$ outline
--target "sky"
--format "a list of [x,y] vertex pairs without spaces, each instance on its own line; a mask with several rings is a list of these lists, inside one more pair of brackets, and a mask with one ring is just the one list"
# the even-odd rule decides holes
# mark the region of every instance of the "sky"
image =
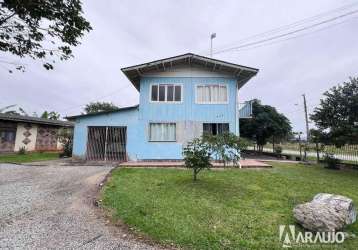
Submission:
[[[218,35],[213,41],[214,58],[260,69],[258,75],[249,81],[240,91],[240,100],[244,101],[256,98],[261,100],[263,104],[272,105],[289,118],[295,131],[305,131],[302,93],[306,95],[309,114],[318,105],[324,91],[353,77],[358,77],[358,13],[312,29],[295,34],[300,36],[274,43],[270,42],[237,50],[231,50],[221,53],[215,53],[223,49],[242,45],[245,38],[344,6],[357,3],[348,9],[325,16],[317,22],[354,10],[358,9],[358,1],[340,0],[274,0],[270,1],[248,0],[235,1],[221,0],[183,0],[179,1],[161,0],[144,1],[128,0],[108,0],[104,1],[83,1],[84,16],[90,21],[93,30],[82,39],[80,45],[74,49],[74,58],[68,61],[56,63],[53,71],[46,71],[40,63],[29,59],[17,60],[26,64],[26,72],[8,73],[4,64],[0,69],[0,108],[14,103],[22,107],[29,113],[36,112],[40,114],[45,110],[60,112],[62,116],[80,114],[85,104],[94,101],[108,101],[120,106],[130,106],[138,103],[139,94],[119,69],[124,67],[190,52],[208,56],[210,49],[210,34],[214,32]],[[15,60],[11,56],[0,54],[1,58]],[[244,43],[258,40],[252,39]]]

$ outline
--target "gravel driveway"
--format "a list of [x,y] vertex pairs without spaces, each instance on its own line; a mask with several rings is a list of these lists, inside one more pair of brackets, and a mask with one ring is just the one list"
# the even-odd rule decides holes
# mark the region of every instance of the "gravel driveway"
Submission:
[[109,225],[104,218],[93,204],[93,200],[97,190],[97,186],[112,167],[94,166],[29,166],[6,164],[0,164],[0,249],[153,249],[154,247],[138,241],[122,229]]

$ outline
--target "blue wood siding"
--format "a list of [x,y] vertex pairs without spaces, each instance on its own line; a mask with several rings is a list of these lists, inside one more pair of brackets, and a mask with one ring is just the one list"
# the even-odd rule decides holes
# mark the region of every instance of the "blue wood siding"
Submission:
[[[73,155],[84,157],[86,152],[87,136],[87,130],[88,126],[127,126],[127,152],[131,160],[144,159],[182,159],[182,144],[177,142],[149,142],[149,122],[165,122],[196,121],[204,123],[229,123],[230,132],[237,133],[237,114],[236,109],[237,87],[235,79],[222,77],[142,77],[140,87],[140,101],[139,110],[135,109],[121,111],[103,115],[83,117],[77,118],[74,133],[74,142]],[[228,104],[195,104],[195,89],[197,84],[226,84],[228,88]],[[182,103],[150,103],[150,84],[182,84]]]

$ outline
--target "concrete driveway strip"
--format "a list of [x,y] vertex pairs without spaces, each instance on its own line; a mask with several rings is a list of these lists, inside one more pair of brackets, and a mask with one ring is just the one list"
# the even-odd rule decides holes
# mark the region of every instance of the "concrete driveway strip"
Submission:
[[107,224],[105,218],[99,214],[93,204],[93,199],[96,192],[97,186],[111,169],[111,167],[97,166],[29,166],[6,164],[0,164],[0,249],[157,249],[155,247],[139,242],[133,237],[128,237],[128,233],[119,228]]

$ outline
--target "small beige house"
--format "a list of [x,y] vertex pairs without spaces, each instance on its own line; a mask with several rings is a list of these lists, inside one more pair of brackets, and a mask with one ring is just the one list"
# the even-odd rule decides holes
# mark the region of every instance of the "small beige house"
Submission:
[[65,128],[72,129],[74,125],[72,122],[53,120],[27,116],[4,114],[0,114],[0,153],[18,152],[22,147],[29,151],[57,151],[62,149],[62,146],[58,138],[58,134],[59,130]]

